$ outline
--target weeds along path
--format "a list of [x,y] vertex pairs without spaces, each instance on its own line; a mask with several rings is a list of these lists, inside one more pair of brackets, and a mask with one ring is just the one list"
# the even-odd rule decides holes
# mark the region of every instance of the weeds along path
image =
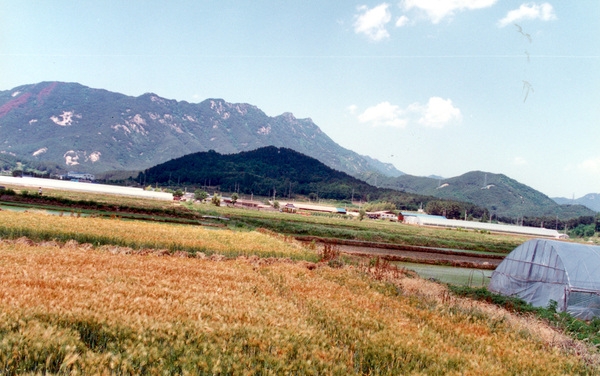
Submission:
[[323,264],[252,257],[222,258],[157,257],[160,252],[144,254],[111,254],[110,247],[96,248],[83,244],[50,242],[38,243],[22,240],[0,241],[0,373],[161,374],[379,374],[383,375],[412,374],[501,375],[510,374],[551,375],[594,372],[593,368],[576,355],[556,346],[538,331],[510,318],[509,314],[485,311],[480,305],[450,297],[444,286],[394,273],[362,267],[331,268]]

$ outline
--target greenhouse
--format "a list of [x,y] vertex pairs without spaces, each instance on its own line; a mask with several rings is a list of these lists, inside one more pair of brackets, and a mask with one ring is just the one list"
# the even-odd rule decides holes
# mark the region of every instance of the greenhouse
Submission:
[[508,296],[516,296],[537,307],[546,307],[554,300],[557,305],[557,310],[566,312],[579,319],[588,320],[600,315],[600,246],[595,246],[552,240],[535,239],[526,242],[517,247],[501,262],[493,273],[488,290]]

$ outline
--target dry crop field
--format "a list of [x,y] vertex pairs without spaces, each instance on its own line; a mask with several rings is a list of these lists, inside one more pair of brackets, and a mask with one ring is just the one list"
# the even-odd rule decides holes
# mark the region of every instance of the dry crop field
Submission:
[[[592,374],[596,371],[594,359],[583,347],[534,320],[515,316],[490,306],[452,297],[444,286],[407,276],[400,271],[354,266],[331,268],[325,264],[287,258],[260,258],[248,251],[240,252],[237,257],[180,257],[146,248],[144,252],[107,244],[95,246],[77,241],[13,239],[4,236],[0,243],[0,374],[192,374],[405,374],[518,375]],[[22,219],[0,212],[0,223],[4,228],[44,218],[59,234],[65,226],[79,230],[89,224],[91,233],[107,231],[117,242],[128,231],[132,238],[142,237],[140,223],[106,219],[51,217],[30,213],[18,214]],[[195,238],[197,243],[218,233],[220,242],[231,248],[244,247],[260,250],[263,241],[295,252],[310,252],[282,239],[258,233],[236,245],[236,237],[248,234],[221,230],[212,230]],[[188,227],[151,224],[158,227],[143,227],[144,234],[151,236],[164,226],[186,232]],[[167,241],[177,244],[178,237],[170,237]],[[115,224],[122,228],[110,233]],[[166,229],[162,236],[173,236]],[[181,242],[192,241],[183,236]]]
[[80,243],[89,243],[93,245],[111,245],[129,247],[135,250],[151,249],[156,250],[162,249],[169,252],[183,251],[191,254],[202,253],[206,255],[217,254],[228,256],[253,255],[264,257],[286,257],[316,261],[317,257],[315,253],[306,249],[295,242],[283,242],[274,237],[265,235],[255,231],[249,232],[236,232],[229,230],[217,230],[196,226],[167,224],[121,220],[117,218],[99,218],[68,216],[54,216],[33,212],[20,213],[8,211],[0,211],[0,237],[16,238],[24,236],[34,240],[57,240],[61,241],[76,240]]

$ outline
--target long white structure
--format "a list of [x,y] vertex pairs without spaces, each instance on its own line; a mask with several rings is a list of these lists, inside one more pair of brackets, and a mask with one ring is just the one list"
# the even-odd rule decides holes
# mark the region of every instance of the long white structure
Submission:
[[556,238],[564,237],[564,235],[555,230],[543,228],[490,223],[460,220],[453,220],[438,216],[429,216],[425,215],[419,216],[412,216],[405,214],[405,222],[408,223],[427,226],[432,226],[452,228],[458,228],[484,230],[492,232],[499,232],[545,237]]
[[21,186],[26,187],[34,187],[36,192],[39,187],[48,188],[87,192],[102,193],[158,199],[159,200],[173,200],[173,195],[170,193],[162,192],[146,191],[140,188],[117,186],[102,184],[69,181],[28,177],[18,177],[0,176],[0,185],[4,184]]

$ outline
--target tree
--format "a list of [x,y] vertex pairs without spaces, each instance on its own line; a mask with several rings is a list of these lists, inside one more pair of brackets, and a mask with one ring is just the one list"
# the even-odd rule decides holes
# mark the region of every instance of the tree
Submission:
[[203,201],[208,197],[208,193],[207,192],[203,190],[198,189],[194,192],[194,196],[196,200]]
[[238,194],[237,193],[233,193],[231,196],[231,201],[234,206],[235,204],[239,198]]
[[177,189],[174,193],[173,191],[173,197],[179,199],[184,195],[184,193],[181,189]]
[[216,194],[213,194],[211,201],[212,204],[216,206],[220,206],[221,204],[221,197],[215,193]]
[[364,208],[361,208],[359,211],[359,215],[358,217],[361,222],[364,218],[366,214],[366,212]]

